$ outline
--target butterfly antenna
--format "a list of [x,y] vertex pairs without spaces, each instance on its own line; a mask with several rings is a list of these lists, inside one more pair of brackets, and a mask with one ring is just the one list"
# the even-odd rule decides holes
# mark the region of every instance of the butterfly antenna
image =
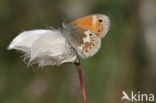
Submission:
[[82,75],[82,72],[80,64],[80,60],[78,59],[76,59],[74,63],[76,65],[79,77],[81,88],[83,99],[83,103],[87,103],[86,92],[85,91],[85,87]]
[[62,20],[63,20],[62,26],[64,27],[65,26],[68,24],[67,18],[63,15],[60,15]]

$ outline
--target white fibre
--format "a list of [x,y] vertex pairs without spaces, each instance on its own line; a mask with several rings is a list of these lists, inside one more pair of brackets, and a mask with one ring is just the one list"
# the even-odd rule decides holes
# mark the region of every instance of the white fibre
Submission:
[[40,65],[38,66],[51,65],[57,65],[68,62],[74,62],[77,56],[75,51],[70,44],[69,44],[61,33],[60,31],[54,30],[46,30],[41,29],[37,30],[25,31],[19,34],[11,43],[8,48],[10,51],[10,49],[14,49],[22,51],[25,53],[25,58],[29,58],[29,63],[37,63]]

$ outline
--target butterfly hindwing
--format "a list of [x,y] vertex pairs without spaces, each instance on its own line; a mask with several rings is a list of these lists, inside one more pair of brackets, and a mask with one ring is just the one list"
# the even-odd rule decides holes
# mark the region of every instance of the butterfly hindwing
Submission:
[[85,29],[73,24],[69,24],[71,25],[67,25],[67,27],[65,27],[65,36],[68,41],[75,49],[80,56],[84,58],[94,55],[99,49],[101,44],[101,42],[100,38],[89,30]]
[[84,43],[77,47],[78,54],[82,57],[84,58],[94,55],[99,49],[101,45],[101,40],[93,33],[90,31],[88,30],[83,33],[86,35],[83,39],[82,37],[82,39]]

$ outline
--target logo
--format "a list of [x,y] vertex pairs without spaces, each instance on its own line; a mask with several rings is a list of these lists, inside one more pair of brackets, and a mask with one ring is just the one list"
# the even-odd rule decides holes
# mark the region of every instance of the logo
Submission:
[[139,90],[136,94],[134,91],[131,91],[131,93],[128,97],[128,95],[124,90],[122,93],[123,95],[121,99],[121,101],[126,100],[134,102],[138,102],[136,101],[140,102],[144,102],[142,101],[147,102],[154,102],[154,94],[150,93],[152,94],[142,94]]

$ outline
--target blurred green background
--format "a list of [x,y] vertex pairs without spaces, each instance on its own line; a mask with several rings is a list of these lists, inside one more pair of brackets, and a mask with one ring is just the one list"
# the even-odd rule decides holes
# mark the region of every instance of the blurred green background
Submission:
[[[13,50],[8,52],[6,48],[16,35],[23,31],[33,29],[45,29],[50,27],[59,28],[64,21],[70,21],[78,17],[85,16],[89,14],[100,13],[110,16],[111,26],[107,36],[102,41],[102,45],[100,51],[94,56],[87,59],[81,60],[81,64],[86,87],[86,91],[88,103],[121,103],[122,92],[123,90],[129,94],[132,91],[144,93],[151,93],[156,94],[156,22],[156,0],[78,0],[80,1],[72,0],[4,0],[0,0],[0,103],[82,103],[82,97],[79,82],[78,75],[74,65],[72,64],[64,64],[60,66],[47,66],[43,68],[38,68],[36,64],[28,68],[26,64],[22,61],[22,54]],[[124,103],[130,103],[132,102],[124,101]]]

